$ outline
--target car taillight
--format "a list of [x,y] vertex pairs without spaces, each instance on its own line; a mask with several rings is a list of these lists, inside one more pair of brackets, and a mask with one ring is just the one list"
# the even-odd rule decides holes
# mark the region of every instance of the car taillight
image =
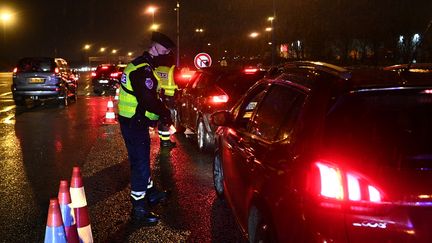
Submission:
[[118,72],[113,72],[115,73],[111,73],[110,76],[112,78],[116,78],[120,75],[119,74]]
[[16,66],[13,70],[13,74],[16,74],[18,69]]
[[100,68],[105,69],[103,70],[110,68],[107,66],[103,66]]
[[209,101],[212,103],[224,103],[228,102],[229,97],[227,97],[229,96],[225,94],[223,95],[217,95],[211,96],[209,97]]
[[91,75],[92,77],[96,77],[96,72],[92,72]]
[[258,68],[245,68],[244,71],[245,74],[253,74],[257,72],[258,70]]
[[354,172],[348,171],[344,171],[337,166],[327,162],[318,161],[314,165],[318,172],[318,177],[319,187],[315,187],[318,189],[320,197],[342,201],[346,200],[353,202],[367,202],[378,203],[382,202],[383,196],[382,192],[380,190],[364,177]]
[[55,75],[56,74],[59,74],[60,72],[58,67],[57,66],[54,70]]

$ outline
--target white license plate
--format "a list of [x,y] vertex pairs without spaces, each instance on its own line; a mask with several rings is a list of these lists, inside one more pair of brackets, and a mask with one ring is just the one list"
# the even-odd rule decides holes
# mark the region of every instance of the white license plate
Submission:
[[28,83],[44,83],[45,81],[45,79],[43,78],[28,78]]
[[99,80],[99,83],[102,83],[105,84],[110,82],[107,80]]

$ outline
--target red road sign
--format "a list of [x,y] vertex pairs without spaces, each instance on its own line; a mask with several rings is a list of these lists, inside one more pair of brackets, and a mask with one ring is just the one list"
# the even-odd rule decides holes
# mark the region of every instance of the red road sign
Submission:
[[206,53],[200,53],[196,55],[194,59],[194,63],[195,67],[199,69],[200,68],[210,67],[212,63],[212,61],[210,55]]

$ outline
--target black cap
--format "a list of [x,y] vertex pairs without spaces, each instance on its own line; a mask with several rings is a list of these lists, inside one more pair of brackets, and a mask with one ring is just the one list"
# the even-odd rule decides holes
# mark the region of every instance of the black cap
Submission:
[[152,31],[152,36],[151,40],[154,42],[158,43],[168,49],[172,49],[176,47],[176,46],[172,40],[167,36],[159,32],[154,31],[153,33]]

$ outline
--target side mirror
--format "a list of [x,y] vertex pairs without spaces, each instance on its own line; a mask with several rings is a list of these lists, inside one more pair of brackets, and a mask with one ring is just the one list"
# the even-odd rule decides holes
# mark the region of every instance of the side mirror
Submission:
[[233,122],[233,118],[230,112],[228,111],[216,111],[218,112],[214,112],[210,117],[210,123],[216,126],[230,126]]

